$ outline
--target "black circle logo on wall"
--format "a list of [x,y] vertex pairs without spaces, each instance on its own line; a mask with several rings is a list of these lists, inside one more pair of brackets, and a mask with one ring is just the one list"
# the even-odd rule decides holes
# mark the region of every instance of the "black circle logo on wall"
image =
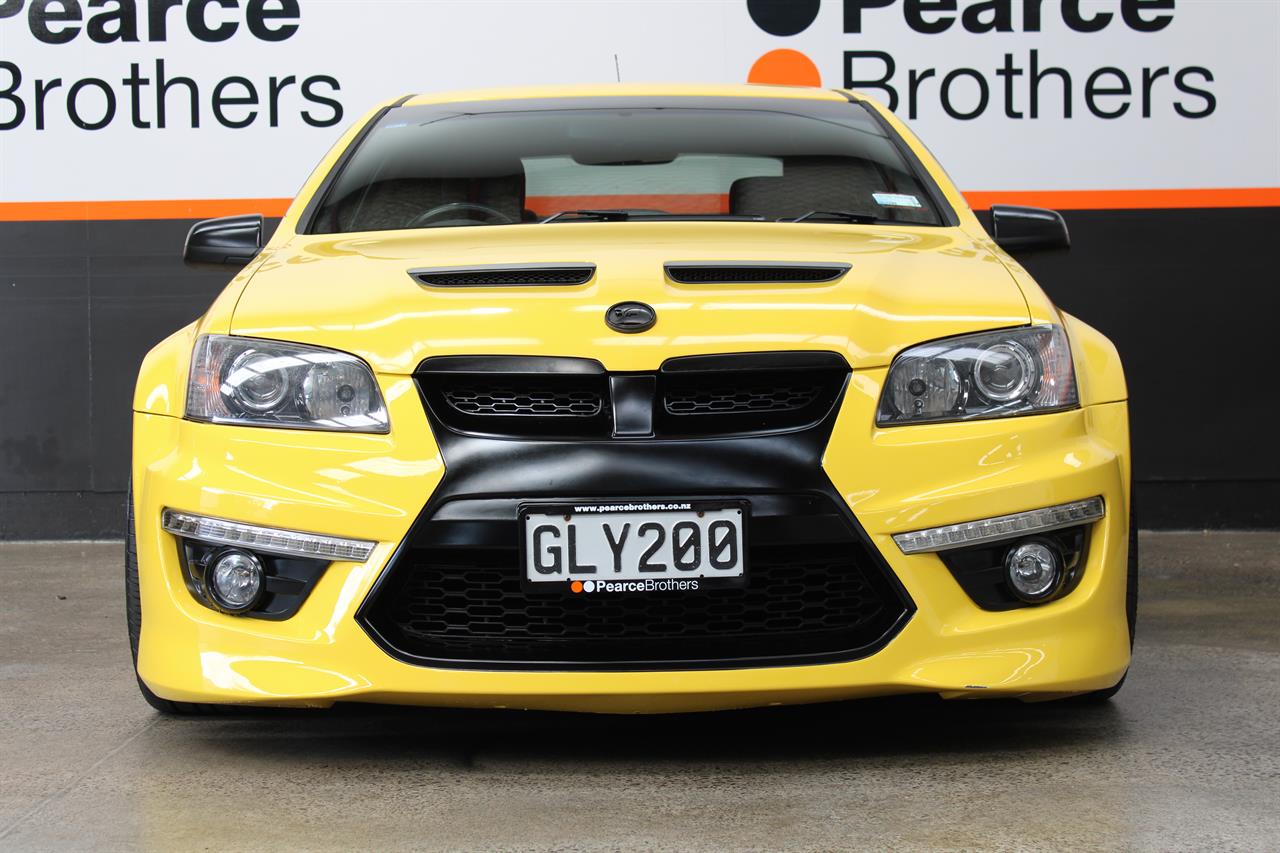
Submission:
[[656,324],[657,318],[656,311],[650,306],[642,302],[629,301],[618,303],[612,306],[606,311],[605,320],[608,326],[618,332],[630,334],[642,332],[651,328]]
[[755,24],[767,33],[776,36],[791,36],[800,33],[813,23],[819,11],[821,0],[747,0],[748,11]]

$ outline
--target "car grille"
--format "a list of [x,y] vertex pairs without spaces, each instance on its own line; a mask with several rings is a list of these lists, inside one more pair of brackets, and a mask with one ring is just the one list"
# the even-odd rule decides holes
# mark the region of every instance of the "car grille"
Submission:
[[701,389],[673,389],[664,394],[662,402],[667,413],[673,415],[709,415],[760,412],[786,412],[799,410],[811,405],[822,391],[820,386],[755,385],[751,386],[705,388]]
[[614,595],[529,591],[522,589],[517,522],[437,520],[422,522],[385,575],[363,617],[376,635],[399,656],[431,665],[519,668],[685,668],[716,665],[748,666],[858,657],[867,652],[902,620],[908,609],[876,557],[826,497],[771,498],[784,507],[781,515],[753,515],[749,529],[747,587],[703,591]]
[[452,408],[466,415],[493,416],[576,417],[592,417],[601,413],[602,399],[599,394],[588,390],[561,389],[532,387],[516,388],[486,385],[478,387],[457,387],[444,390],[444,398]]
[[[460,432],[514,437],[607,438],[613,435],[615,421],[611,388],[623,377],[650,396],[638,402],[650,429],[629,429],[627,433],[666,438],[741,434],[796,429],[818,422],[832,409],[849,371],[847,363],[835,353],[759,353],[684,357],[669,360],[653,374],[608,374],[598,362],[574,358],[450,357],[427,359],[415,375],[434,422]],[[633,408],[628,423],[635,424],[636,412]],[[653,377],[636,385],[636,379]]]

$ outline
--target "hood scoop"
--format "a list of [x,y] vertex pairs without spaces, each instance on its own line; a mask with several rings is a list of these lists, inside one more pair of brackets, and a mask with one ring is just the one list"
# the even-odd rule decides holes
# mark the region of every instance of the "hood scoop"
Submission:
[[419,283],[432,287],[497,287],[520,286],[567,286],[584,284],[593,277],[596,267],[592,263],[532,263],[528,264],[500,264],[454,267],[438,267],[413,269],[408,272]]
[[743,262],[669,262],[663,266],[670,281],[681,284],[795,283],[823,283],[835,281],[845,275],[850,268],[850,264],[842,263]]

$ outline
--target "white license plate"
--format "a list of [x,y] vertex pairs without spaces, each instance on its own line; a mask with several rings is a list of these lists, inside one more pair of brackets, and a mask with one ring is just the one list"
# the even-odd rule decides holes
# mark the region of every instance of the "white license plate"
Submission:
[[728,586],[742,586],[745,582],[745,528],[749,505],[743,501],[630,501],[605,504],[531,504],[521,507],[524,587],[544,591],[559,589],[575,593],[629,593],[691,591]]

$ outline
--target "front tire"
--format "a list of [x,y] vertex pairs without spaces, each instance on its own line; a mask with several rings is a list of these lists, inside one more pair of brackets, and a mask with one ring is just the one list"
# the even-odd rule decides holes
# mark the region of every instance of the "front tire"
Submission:
[[[1130,508],[1126,600],[1126,611],[1130,641],[1130,649],[1133,650],[1136,633],[1139,587],[1139,548],[1136,518],[1131,497]],[[1110,700],[1121,690],[1127,677],[1128,670],[1113,687],[1080,695],[1076,700],[1088,704],[1102,703]]]

